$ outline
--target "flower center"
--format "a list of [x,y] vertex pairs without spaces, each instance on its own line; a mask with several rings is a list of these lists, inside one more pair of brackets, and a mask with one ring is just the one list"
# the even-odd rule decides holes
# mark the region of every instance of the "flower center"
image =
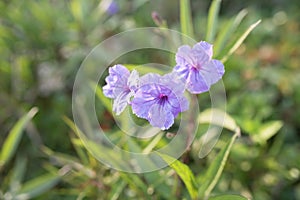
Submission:
[[168,96],[164,94],[159,94],[159,102],[160,104],[164,104],[168,99]]
[[193,65],[191,69],[195,71],[197,71],[201,69],[201,67],[198,63],[197,65]]

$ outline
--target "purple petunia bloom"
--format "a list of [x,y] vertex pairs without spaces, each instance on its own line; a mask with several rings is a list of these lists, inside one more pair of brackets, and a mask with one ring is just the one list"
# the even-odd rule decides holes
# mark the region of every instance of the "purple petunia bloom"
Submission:
[[177,72],[178,76],[185,82],[186,86],[185,86],[188,91],[194,94],[198,94],[209,90],[211,85],[215,83],[222,78],[225,71],[224,66],[219,60],[212,59],[213,50],[212,45],[206,42],[202,41],[193,46],[193,48],[187,45],[180,46],[176,55],[176,65],[173,71]]
[[127,105],[130,101],[130,99],[134,94],[138,87],[139,81],[139,77],[138,72],[134,70],[130,73],[128,69],[122,65],[119,64],[109,68],[109,76],[105,79],[107,84],[103,88],[103,92],[105,96],[114,99],[113,107],[113,111],[118,115],[122,112],[123,112]]
[[174,122],[174,119],[179,113],[187,110],[189,105],[188,100],[183,96],[185,88],[184,84],[178,77],[175,73],[170,73],[163,76],[157,75],[159,74],[149,73],[140,78],[140,86],[135,95],[131,103],[132,107],[133,113],[140,117],[148,120],[152,126],[161,128],[163,130],[170,128]]

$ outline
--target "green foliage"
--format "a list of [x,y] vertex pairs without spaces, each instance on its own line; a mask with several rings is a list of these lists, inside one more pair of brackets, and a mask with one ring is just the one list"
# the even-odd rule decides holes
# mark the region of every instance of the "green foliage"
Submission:
[[34,116],[37,113],[38,109],[34,107],[17,122],[11,130],[8,136],[4,142],[3,146],[0,153],[0,169],[8,162],[10,161],[16,151],[21,139],[23,133],[23,129],[25,128],[27,124]]
[[168,164],[171,168],[173,168],[185,184],[190,195],[191,199],[198,199],[197,188],[198,188],[195,177],[194,176],[192,172],[188,166],[173,158],[167,155],[161,154],[159,154]]
[[222,62],[226,62],[229,57],[230,56],[237,50],[247,37],[252,31],[261,21],[262,20],[258,20],[258,21],[251,25],[238,39],[229,50],[227,54],[221,59]]
[[217,196],[214,197],[208,199],[210,200],[247,200],[247,198],[237,195],[221,195]]
[[180,0],[180,16],[181,32],[186,35],[192,38],[194,38],[193,28],[192,15],[191,17],[190,1],[188,0]]
[[229,155],[230,151],[235,140],[239,133],[238,132],[234,134],[232,138],[225,147],[219,153],[213,161],[207,170],[207,171],[203,179],[204,179],[199,190],[199,196],[202,198],[207,199],[209,196],[211,192],[218,182],[224,168]]
[[33,179],[23,184],[23,185],[20,190],[17,194],[15,198],[18,199],[30,199],[35,197],[39,195],[44,193],[54,187],[60,180],[60,176],[55,174],[46,174],[41,176],[40,176]]
[[208,15],[207,27],[206,36],[205,40],[210,43],[213,43],[216,31],[218,24],[218,16],[220,8],[221,0],[213,0],[210,7]]

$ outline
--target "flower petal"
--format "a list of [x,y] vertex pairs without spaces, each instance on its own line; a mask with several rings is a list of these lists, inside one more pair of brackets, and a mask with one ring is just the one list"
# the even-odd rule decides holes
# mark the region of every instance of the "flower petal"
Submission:
[[195,45],[194,46],[192,50],[192,55],[194,59],[193,67],[195,67],[199,69],[208,62],[210,61],[212,54],[208,54],[208,51],[202,48],[202,47],[199,43]]
[[113,107],[113,111],[117,114],[115,115],[120,115],[124,110],[128,104],[129,101],[131,96],[134,94],[130,92],[123,92],[117,96],[114,100]]
[[133,70],[130,75],[127,81],[127,85],[131,91],[136,91],[138,89],[139,85],[139,75],[137,71],[135,70]]
[[107,84],[103,88],[104,95],[110,98],[115,98],[121,94],[122,92],[127,91],[129,90],[127,85],[127,81],[130,74],[129,70],[125,67],[121,65],[116,65],[114,66],[109,68],[109,76],[107,76],[105,80]]
[[204,51],[209,57],[209,61],[212,57],[213,53],[213,45],[210,44],[204,41],[202,41],[198,43],[193,46],[193,51],[199,52],[203,52]]
[[187,84],[186,86],[188,91],[194,94],[197,94],[208,91],[209,90],[209,86],[208,84],[201,73],[197,70],[191,70],[189,74],[188,81],[187,79]]
[[160,75],[153,73],[149,73],[145,75],[140,78],[140,85],[142,86],[147,84],[158,83],[160,79]]
[[200,70],[201,73],[209,87],[213,84],[220,80],[222,77],[225,71],[224,66],[220,61],[216,60],[212,60]]
[[165,75],[161,78],[160,84],[161,84],[165,87],[166,87],[171,90],[171,91],[177,95],[182,94],[184,92],[185,88],[185,84],[180,78],[176,72],[172,72]]
[[176,72],[178,76],[182,81],[186,81],[188,77],[190,70],[190,66],[188,65],[176,65],[174,68],[174,72]]
[[185,64],[193,65],[194,61],[194,59],[192,55],[192,51],[191,47],[187,45],[182,45],[184,46],[179,47],[177,52],[176,55],[176,63],[179,65],[187,65]]
[[147,119],[148,117],[149,110],[152,105],[156,103],[156,96],[157,96],[151,85],[147,84],[149,85],[145,85],[138,89],[132,101],[131,102],[133,113],[142,118]]
[[103,93],[106,97],[111,98],[115,98],[116,97],[113,92],[113,90],[111,86],[107,84],[108,85],[103,86]]
[[165,109],[165,107],[158,104],[154,104],[150,109],[148,119],[151,125],[155,127],[162,128],[160,129],[165,130],[169,128],[173,125],[174,121],[174,117],[172,113],[169,110]]

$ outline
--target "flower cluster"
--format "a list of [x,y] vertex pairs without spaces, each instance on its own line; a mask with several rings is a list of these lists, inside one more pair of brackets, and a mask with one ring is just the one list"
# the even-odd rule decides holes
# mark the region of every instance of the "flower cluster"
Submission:
[[165,130],[170,128],[178,114],[187,110],[189,106],[189,102],[184,95],[185,89],[193,94],[197,94],[208,91],[212,85],[222,78],[225,71],[224,66],[219,60],[212,59],[213,50],[211,44],[201,41],[192,47],[185,45],[181,46],[176,54],[176,65],[171,73],[162,76],[154,73],[150,73],[140,77],[136,69],[131,72],[124,66],[119,64],[109,68],[109,76],[105,79],[107,84],[103,88],[104,95],[110,98],[114,99],[113,110],[118,115],[125,109],[127,105],[131,105],[133,113],[139,117],[148,120],[152,126]]

